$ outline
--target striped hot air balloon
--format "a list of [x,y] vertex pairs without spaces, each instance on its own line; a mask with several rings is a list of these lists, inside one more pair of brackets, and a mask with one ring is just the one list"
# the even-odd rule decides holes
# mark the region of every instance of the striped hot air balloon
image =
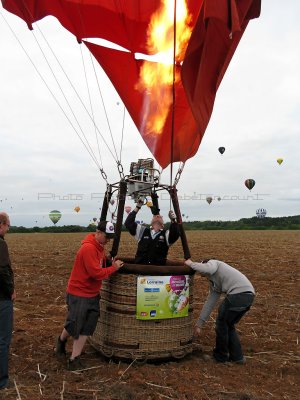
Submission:
[[255,185],[255,180],[253,179],[246,179],[245,181],[245,185],[251,192],[251,190]]
[[50,220],[52,221],[54,225],[60,220],[62,215],[60,211],[56,210],[54,210],[50,212],[49,215]]

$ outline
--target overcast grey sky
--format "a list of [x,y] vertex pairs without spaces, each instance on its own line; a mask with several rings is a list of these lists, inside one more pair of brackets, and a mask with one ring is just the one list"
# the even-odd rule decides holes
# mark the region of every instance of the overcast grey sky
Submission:
[[[187,162],[178,187],[182,213],[189,216],[189,220],[234,220],[255,215],[256,208],[266,208],[269,216],[300,215],[300,189],[299,185],[300,159],[299,155],[300,139],[299,131],[300,87],[300,55],[299,51],[300,31],[299,19],[300,3],[296,0],[262,0],[261,17],[250,22],[222,82],[217,95],[212,117],[197,155]],[[87,225],[93,217],[98,217],[105,186],[97,167],[23,51],[20,45],[0,15],[0,126],[1,170],[0,209],[10,213],[12,225],[37,226],[51,225],[48,212],[55,209],[62,211],[63,216],[58,224],[76,224]],[[39,29],[43,32],[85,103],[89,107],[80,50],[75,38],[66,31],[51,17],[40,22],[34,32],[38,38],[42,37]],[[1,8],[1,12],[49,85],[59,100],[64,101],[47,69],[33,35],[24,22]],[[107,79],[98,67],[102,92],[118,153],[120,149],[123,113],[123,104]],[[122,157],[125,173],[129,171],[130,162],[141,158],[152,157],[126,113]],[[65,92],[96,154],[97,148],[94,130],[73,92],[69,89],[52,56],[48,54],[48,58],[59,77]],[[110,182],[116,182],[118,178],[116,164],[102,141],[100,145],[103,165]],[[110,140],[99,94],[92,93],[97,102],[93,106],[102,133]],[[81,45],[86,60],[90,84],[94,87],[89,57],[86,48]],[[165,216],[170,205],[165,193],[161,198],[162,212]],[[243,185],[246,178],[255,178],[256,184],[251,192]],[[146,209],[141,212],[141,219],[147,222],[150,216]],[[208,194],[216,198],[209,206],[205,200]],[[169,184],[169,170],[163,173],[163,181]],[[221,146],[227,147],[222,157],[217,149]],[[78,204],[82,210],[77,214],[73,210]],[[284,160],[280,167],[276,161],[281,156]],[[64,105],[69,118],[73,118],[69,110]],[[134,205],[129,199],[127,204]],[[221,201],[216,200],[220,195]]]

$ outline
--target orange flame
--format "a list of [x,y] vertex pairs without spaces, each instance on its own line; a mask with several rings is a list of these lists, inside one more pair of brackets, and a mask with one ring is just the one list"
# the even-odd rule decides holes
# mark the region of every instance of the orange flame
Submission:
[[[137,85],[137,89],[147,94],[144,100],[143,119],[143,129],[145,133],[160,134],[164,127],[172,101],[173,69],[174,37],[174,0],[162,0],[162,7],[152,15],[148,30],[147,50],[157,62],[149,61],[144,60],[140,72],[140,78]],[[191,21],[191,17],[188,13],[186,4],[186,0],[177,0],[176,15],[176,41],[175,62],[176,66],[182,62],[191,33],[191,29],[189,25]],[[180,80],[179,69],[178,66],[175,71],[175,83]]]

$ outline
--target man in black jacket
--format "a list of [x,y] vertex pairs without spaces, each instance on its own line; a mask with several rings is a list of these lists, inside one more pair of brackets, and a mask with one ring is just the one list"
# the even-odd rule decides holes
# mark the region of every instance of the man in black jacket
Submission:
[[125,222],[125,226],[129,232],[138,242],[137,252],[135,256],[135,263],[142,264],[165,265],[169,248],[170,245],[176,242],[179,237],[179,228],[177,223],[175,214],[173,211],[169,211],[169,217],[171,221],[169,230],[165,230],[164,227],[163,218],[159,215],[154,215],[151,222],[151,227],[146,227],[136,223],[135,220],[137,214],[144,202],[139,200],[135,208],[128,216]]
[[8,375],[8,368],[9,348],[12,336],[13,324],[13,302],[16,296],[14,285],[14,275],[12,269],[7,245],[4,239],[5,235],[9,229],[10,225],[10,220],[8,215],[4,212],[0,212],[0,390],[9,386]]

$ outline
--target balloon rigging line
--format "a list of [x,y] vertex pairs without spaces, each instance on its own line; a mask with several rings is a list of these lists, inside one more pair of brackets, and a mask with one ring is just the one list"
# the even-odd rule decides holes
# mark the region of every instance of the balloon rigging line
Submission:
[[[87,139],[79,122],[76,117],[74,112],[68,100],[65,95],[61,86],[57,79],[53,70],[34,32],[32,28],[33,36],[46,62],[66,102],[82,134],[86,141],[86,146],[76,129],[76,133],[81,141],[85,146],[93,160],[101,172],[101,167],[98,162],[96,157]],[[36,23],[37,28],[58,64],[62,70],[65,76],[77,94],[82,104],[83,103],[67,75],[55,54],[49,43],[43,33],[38,24]],[[33,20],[34,19],[30,11],[23,0],[23,5]],[[55,97],[55,100],[58,104],[58,101]],[[69,117],[67,121],[70,121]],[[62,109],[62,106],[59,107]],[[87,110],[85,106],[86,112]],[[66,115],[65,110],[64,113]]]
[[91,110],[91,114],[94,124],[95,130],[95,134],[97,145],[98,152],[101,166],[102,170],[103,168],[103,164],[101,155],[100,150],[97,132],[96,128],[95,119],[92,101],[89,86],[86,71],[84,58],[83,55],[82,48],[80,45],[80,50],[83,66],[86,83],[87,89],[90,105]]
[[[81,98],[78,92],[72,83],[70,79],[64,69],[53,50],[43,33],[36,21],[36,25],[43,38],[51,52],[61,69],[65,76],[80,102],[84,108],[92,122],[94,123],[93,119],[90,114],[87,108]],[[107,148],[110,153],[115,161],[117,162],[110,148],[105,139],[101,133],[97,125],[96,124],[96,128]],[[31,17],[33,21],[34,19],[30,11],[25,3],[24,2],[22,3]],[[94,160],[101,172],[101,169],[98,164],[97,161]],[[93,152],[91,148],[92,154]]]
[[13,35],[26,55],[38,75],[50,93],[56,103],[68,121],[82,143],[83,144],[98,168],[99,168],[99,165],[97,161],[84,142],[81,137],[73,123],[65,111],[53,92],[50,87],[47,83],[43,76],[40,72],[32,59],[24,47],[14,31],[2,13],[3,12],[0,12],[1,16],[4,20]]
[[[105,114],[106,120],[110,134],[115,153],[116,157],[116,161],[120,177],[122,178],[121,172],[119,167],[121,163],[118,159],[115,143],[112,132],[104,100],[102,94],[101,88],[99,83],[98,76],[96,71],[93,57],[91,52],[89,51],[90,58],[94,73],[95,78],[97,83],[97,85],[102,103],[102,106]],[[78,11],[80,18],[83,31],[86,32],[86,28],[79,5],[78,6],[77,11]],[[99,144],[97,139],[99,157],[100,157],[102,164],[102,157],[101,157]],[[81,51],[81,55],[84,63],[83,54],[82,49]],[[86,83],[87,81],[87,75],[86,77]]]
[[52,75],[56,82],[60,91],[68,106],[70,111],[74,118],[86,142],[86,143],[90,150],[90,154],[93,154],[93,157],[99,168],[100,170],[100,166],[97,160],[89,142],[83,130],[77,117],[76,116],[74,111],[70,103],[67,98],[61,85],[57,78],[53,69],[48,60],[46,55],[43,50],[36,36],[34,31],[32,31],[33,36],[45,60],[52,74]]
[[117,161],[114,156],[108,144],[94,120],[87,108],[78,92],[69,77],[59,60],[56,55],[47,39],[40,28],[36,22],[36,25],[43,38],[51,52],[62,71],[67,80],[74,91],[78,99],[88,115],[92,122],[99,135],[100,135],[108,150],[114,159],[116,161]]
[[113,136],[112,131],[109,120],[105,104],[102,93],[98,78],[96,71],[95,64],[91,53],[90,52],[90,56],[93,68],[96,81],[102,104],[109,130],[111,138],[116,156],[116,161],[120,161],[120,159],[118,159],[115,143]]
[[124,133],[125,119],[125,115],[126,109],[124,105],[123,107],[123,116],[122,127],[121,142],[120,153],[120,157],[119,158],[121,163],[122,150],[123,144]]

